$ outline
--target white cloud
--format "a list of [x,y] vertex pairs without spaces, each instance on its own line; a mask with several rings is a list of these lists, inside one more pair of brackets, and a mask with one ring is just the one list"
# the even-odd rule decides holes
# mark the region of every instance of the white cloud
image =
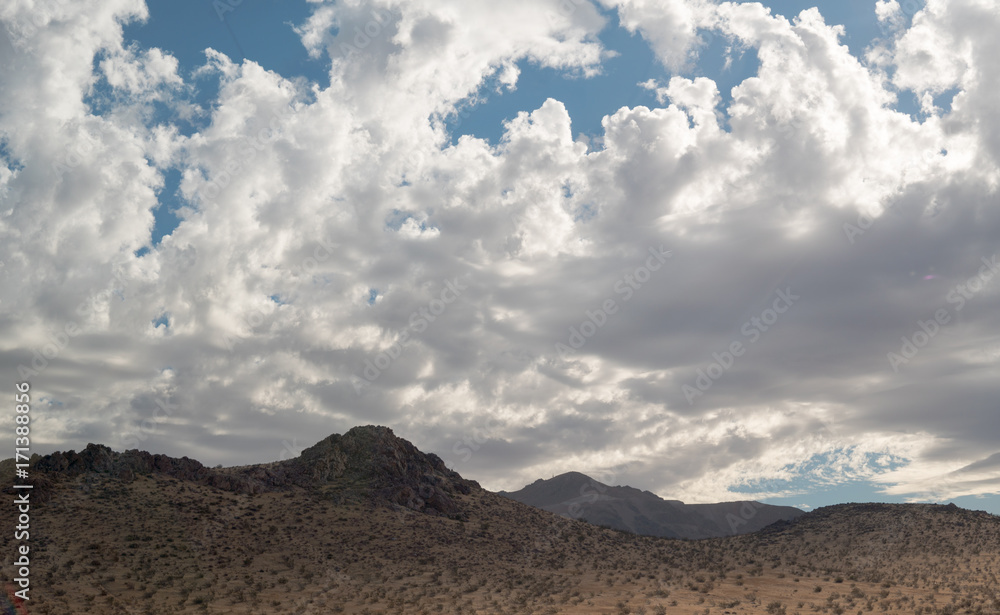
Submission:
[[[0,122],[5,164],[0,166],[1,362],[8,371],[35,364],[34,386],[66,408],[43,418],[39,446],[64,448],[102,440],[225,463],[277,458],[283,444],[372,422],[386,424],[492,488],[513,488],[547,473],[629,464],[629,480],[666,496],[702,501],[730,497],[729,486],[800,477],[818,455],[828,460],[822,480],[871,479],[898,494],[990,492],[994,466],[974,464],[996,452],[994,355],[972,351],[997,340],[996,289],[982,291],[899,375],[884,360],[919,320],[949,305],[946,293],[993,253],[1000,222],[995,206],[1000,141],[993,88],[996,15],[981,3],[931,0],[910,26],[860,61],[814,9],[789,22],[754,4],[607,2],[672,67],[691,62],[703,27],[757,52],[761,68],[723,103],[715,81],[702,77],[647,83],[664,106],[623,108],[603,119],[602,149],[573,140],[568,108],[554,98],[511,119],[497,145],[466,136],[451,145],[441,119],[490,84],[514,88],[521,60],[581,75],[595,74],[607,54],[596,37],[605,21],[592,4],[524,3],[386,2],[315,3],[312,17],[297,30],[307,50],[330,61],[331,86],[324,90],[211,50],[196,77],[221,84],[204,127],[189,133],[149,121],[150,102],[184,100],[188,88],[168,50],[137,49],[122,42],[121,21],[147,15],[140,2],[6,4],[0,16],[14,34],[3,58]],[[144,257],[164,169],[181,167],[182,224]],[[680,388],[737,340],[747,349],[695,405],[688,405]],[[740,329],[786,287],[803,298],[753,343]],[[950,112],[941,103],[917,120],[893,109],[900,87],[933,95],[958,88]],[[354,391],[366,365],[398,342],[404,330],[411,339],[373,381]],[[584,322],[602,321],[576,354],[561,358],[554,347]],[[437,314],[435,302],[452,279],[469,287]],[[655,271],[642,269],[660,246],[675,255]],[[109,87],[107,112],[94,116],[87,101]],[[31,13],[45,16],[34,33],[19,27]],[[903,469],[871,460],[909,459]],[[883,21],[896,15],[890,3],[881,3]],[[609,299],[618,309],[600,320]]]
[[599,0],[602,5],[609,8],[616,7],[621,25],[633,33],[637,31],[648,41],[660,60],[665,65],[673,69],[688,67],[694,60],[698,49],[706,42],[705,38],[699,36],[699,29],[704,29],[711,25],[714,7],[713,3],[705,0]]

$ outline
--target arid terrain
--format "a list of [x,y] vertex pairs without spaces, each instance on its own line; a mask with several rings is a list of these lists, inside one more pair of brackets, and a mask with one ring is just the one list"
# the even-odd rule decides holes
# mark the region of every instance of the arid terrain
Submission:
[[[383,428],[366,427],[326,439],[295,460],[260,466],[211,470],[191,460],[121,453],[93,445],[80,454],[48,456],[35,461],[33,475],[41,499],[32,510],[32,615],[212,613],[224,614],[320,613],[582,613],[687,614],[792,613],[1000,613],[1000,517],[943,505],[848,504],[824,508],[751,534],[693,541],[638,536],[563,518],[483,490]],[[12,563],[11,527],[2,530],[8,571]]]

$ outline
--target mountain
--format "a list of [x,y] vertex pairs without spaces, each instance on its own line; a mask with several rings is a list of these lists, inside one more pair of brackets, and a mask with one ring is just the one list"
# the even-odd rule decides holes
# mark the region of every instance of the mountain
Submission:
[[337,501],[367,501],[373,504],[400,506],[419,512],[448,516],[460,515],[459,507],[452,498],[456,494],[468,494],[478,483],[463,479],[455,472],[448,469],[438,455],[422,453],[407,441],[399,438],[387,427],[366,426],[353,428],[343,435],[334,434],[306,449],[297,458],[271,463],[214,470],[186,457],[178,459],[136,450],[118,453],[103,445],[90,444],[81,452],[57,452],[35,460],[33,470],[42,473],[42,494],[52,484],[48,477],[69,477],[92,473],[108,474],[125,482],[132,482],[138,476],[154,473],[228,491],[245,494],[281,491],[294,487],[307,488],[321,497],[327,496]]
[[754,532],[779,520],[788,521],[804,513],[798,508],[768,505],[750,501],[687,505],[678,500],[665,500],[650,492],[626,486],[609,486],[579,472],[569,472],[546,480],[540,479],[515,492],[498,492],[505,497],[567,517],[586,521],[595,524],[642,535],[694,539],[725,536]]
[[[951,506],[848,504],[820,509],[750,534],[693,541],[635,535],[568,519],[482,489],[383,427],[366,426],[324,439],[293,460],[231,468],[208,468],[195,460],[136,451],[116,452],[100,445],[34,458],[30,465],[30,540],[14,538],[15,514],[0,517],[0,551],[12,575],[18,546],[30,546],[30,612],[34,615],[94,614],[121,615],[393,614],[425,613],[522,615],[623,613],[655,615],[670,613],[877,613],[908,614],[1000,613],[1000,518]],[[0,481],[13,486],[13,463],[0,463]],[[24,606],[0,597],[0,612],[24,612]]]

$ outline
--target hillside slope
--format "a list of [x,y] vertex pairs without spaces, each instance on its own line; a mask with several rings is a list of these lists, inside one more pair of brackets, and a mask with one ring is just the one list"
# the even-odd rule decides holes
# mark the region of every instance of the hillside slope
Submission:
[[[384,428],[364,427],[330,439],[293,461],[209,471],[193,460],[119,453],[105,456],[96,444],[87,454],[61,453],[37,459],[31,478],[47,497],[32,506],[32,589],[30,611],[33,615],[211,613],[215,614],[438,613],[552,614],[781,613],[1000,613],[1000,518],[952,507],[924,505],[845,505],[818,510],[754,534],[694,541],[638,536],[570,520],[489,492],[449,471]],[[0,540],[8,570],[13,560],[12,516],[5,516]],[[438,507],[426,483],[449,496],[451,513]],[[134,459],[153,459],[149,466],[133,464]]]

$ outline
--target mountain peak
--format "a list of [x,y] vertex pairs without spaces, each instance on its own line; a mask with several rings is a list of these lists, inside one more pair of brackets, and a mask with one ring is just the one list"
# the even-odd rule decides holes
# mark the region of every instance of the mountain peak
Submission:
[[438,455],[421,452],[408,441],[397,437],[389,427],[368,425],[354,428],[342,435],[334,434],[304,450],[298,458],[285,462],[298,473],[306,476],[317,489],[330,494],[363,492],[379,501],[427,513],[454,516],[460,511],[453,498],[454,494],[468,494],[473,487],[478,488],[478,483],[463,479],[458,473],[448,469]]
[[803,513],[799,509],[766,505],[755,502],[735,502],[687,505],[677,500],[666,500],[648,490],[644,491],[628,486],[608,486],[580,472],[567,472],[545,480],[540,479],[516,492],[500,494],[520,502],[565,516],[637,534],[681,538],[700,538],[747,533],[757,530],[779,520],[793,519]]
[[90,444],[81,451],[56,452],[39,458],[33,464],[41,489],[59,480],[89,473],[106,474],[130,483],[141,475],[159,474],[239,493],[257,493],[286,490],[294,486],[308,488],[321,496],[338,501],[366,500],[391,507],[402,507],[429,514],[458,518],[465,516],[455,496],[469,494],[472,489],[480,489],[477,482],[463,479],[458,473],[448,469],[438,455],[421,452],[409,442],[396,436],[389,427],[369,425],[352,428],[344,434],[332,434],[302,452],[299,457],[289,460],[238,467],[212,469],[189,457],[177,458],[135,450],[116,452],[104,445]]

